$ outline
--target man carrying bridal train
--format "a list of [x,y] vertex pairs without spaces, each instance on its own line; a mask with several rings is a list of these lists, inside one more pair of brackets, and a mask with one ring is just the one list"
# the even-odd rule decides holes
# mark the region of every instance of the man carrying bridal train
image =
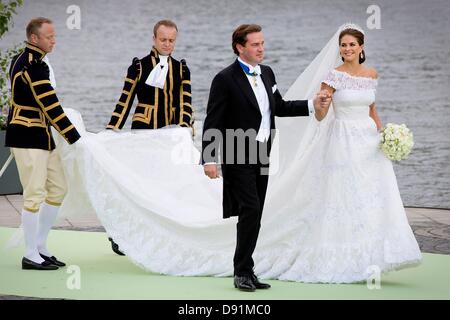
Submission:
[[[177,25],[172,20],[161,20],[154,25],[153,32],[153,46],[149,54],[142,59],[134,58],[132,64],[128,69],[121,96],[106,128],[114,130],[122,129],[132,108],[134,97],[138,97],[138,103],[132,119],[132,129],[156,129],[176,125],[193,129],[193,113],[191,89],[190,72],[185,60],[178,61],[171,56],[175,48],[178,31]],[[119,255],[124,255],[115,241],[110,237],[113,252]]]
[[[285,117],[296,116],[309,116],[329,103],[330,97],[325,91],[315,96],[314,101],[284,101],[277,87],[274,74],[270,66],[260,65],[264,57],[264,37],[260,26],[253,24],[243,24],[235,30],[232,37],[232,46],[237,58],[232,64],[218,73],[212,81],[203,130],[202,159],[205,174],[212,179],[219,177],[217,166],[221,155],[223,181],[223,218],[238,216],[237,231],[237,240],[233,262],[234,266],[234,287],[243,291],[255,291],[255,289],[268,289],[271,285],[260,282],[253,271],[254,263],[252,256],[257,242],[268,182],[269,155],[275,131],[275,116]],[[244,138],[244,144],[239,147],[235,141]]]
[[107,125],[107,129],[119,130],[123,128],[132,107],[135,96],[139,99],[132,121],[132,129],[156,129],[171,125],[177,125],[192,128],[193,122],[193,114],[191,89],[190,72],[185,60],[178,61],[172,57],[176,42],[178,31],[177,25],[172,20],[161,20],[154,25],[153,32],[153,46],[149,54],[142,59],[134,58],[132,63],[128,69],[121,96]]
[[51,20],[40,17],[31,20],[26,28],[27,40],[25,49],[18,55],[13,58],[9,72],[11,81],[11,108],[9,113],[5,145],[10,147],[16,162],[23,191],[22,225],[24,233],[26,252],[22,260],[22,269],[47,270],[54,270],[66,265],[49,252],[46,242],[50,230],[54,223],[67,189],[66,182],[60,157],[55,150],[55,144],[50,127],[55,128],[70,145],[74,143],[80,139],[79,133],[65,114],[56,95],[55,89],[56,85],[53,71],[46,55],[52,51],[55,44],[55,30]]

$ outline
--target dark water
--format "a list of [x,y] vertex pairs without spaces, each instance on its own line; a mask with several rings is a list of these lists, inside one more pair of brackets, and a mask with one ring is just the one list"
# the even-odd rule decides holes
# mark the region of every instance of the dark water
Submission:
[[[65,106],[80,110],[89,131],[100,131],[105,127],[119,95],[126,69],[134,56],[144,57],[151,47],[153,23],[162,18],[170,18],[177,22],[180,31],[174,57],[186,59],[192,73],[193,99],[198,125],[203,120],[210,83],[214,74],[234,60],[230,42],[231,33],[238,24],[252,22],[262,25],[266,42],[266,62],[275,70],[280,91],[284,93],[330,38],[341,24],[350,21],[360,24],[366,31],[366,44],[367,64],[377,68],[380,76],[377,98],[377,106],[383,122],[406,123],[414,132],[416,144],[411,157],[395,167],[400,189],[405,205],[450,208],[450,77],[450,1],[439,0],[423,1],[417,0],[351,1],[347,0],[327,1],[322,0],[234,1],[203,0],[181,1],[170,0],[142,1],[84,1],[80,0],[60,1],[26,1],[15,19],[15,27],[1,40],[0,49],[22,41],[26,24],[31,17],[42,15],[53,19],[57,29],[57,47],[50,57],[56,74],[59,96]],[[70,30],[66,27],[67,7],[74,4],[81,8],[81,30]],[[366,27],[367,7],[374,3],[380,7],[381,29],[370,30]]]

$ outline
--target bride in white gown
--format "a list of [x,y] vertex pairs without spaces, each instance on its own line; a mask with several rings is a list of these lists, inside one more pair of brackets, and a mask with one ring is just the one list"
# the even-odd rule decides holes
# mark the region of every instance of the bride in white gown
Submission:
[[[383,272],[421,263],[421,254],[406,217],[392,165],[378,147],[379,139],[376,123],[369,116],[369,106],[374,102],[377,80],[334,70],[341,63],[339,53],[339,33],[346,28],[360,29],[354,25],[343,25],[286,94],[286,99],[306,99],[318,91],[322,82],[333,92],[333,104],[324,120],[292,118],[277,119],[278,133],[273,149],[271,168],[280,168],[270,178],[260,234],[254,257],[256,274],[261,278],[311,282],[344,283],[363,281],[372,275],[374,269]],[[126,133],[105,132],[94,134],[85,132],[80,114],[73,110],[65,110],[82,135],[81,141],[72,146],[62,143],[57,144],[65,166],[70,191],[61,208],[61,215],[70,215],[94,210],[107,232],[131,261],[149,271],[173,275],[193,275],[232,276],[236,226],[234,218],[222,220],[222,180],[210,180],[203,173],[203,168],[198,164],[199,154],[192,142],[187,128],[174,128]]]

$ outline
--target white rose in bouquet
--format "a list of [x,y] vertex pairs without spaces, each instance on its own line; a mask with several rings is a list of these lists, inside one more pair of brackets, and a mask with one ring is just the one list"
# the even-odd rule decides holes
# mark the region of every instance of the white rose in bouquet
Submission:
[[413,137],[413,133],[407,128],[405,124],[397,125],[399,124],[388,123],[385,128],[382,129],[381,134],[380,148],[384,153],[388,159],[395,161],[399,161],[407,158],[411,151],[414,144]]

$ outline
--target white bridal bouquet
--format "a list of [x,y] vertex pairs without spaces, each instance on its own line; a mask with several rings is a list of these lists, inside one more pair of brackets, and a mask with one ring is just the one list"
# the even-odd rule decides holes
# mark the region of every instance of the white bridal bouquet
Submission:
[[389,160],[399,161],[407,158],[411,151],[414,144],[413,137],[413,133],[407,128],[405,124],[397,125],[399,124],[388,123],[385,128],[381,129],[381,136],[380,147]]

